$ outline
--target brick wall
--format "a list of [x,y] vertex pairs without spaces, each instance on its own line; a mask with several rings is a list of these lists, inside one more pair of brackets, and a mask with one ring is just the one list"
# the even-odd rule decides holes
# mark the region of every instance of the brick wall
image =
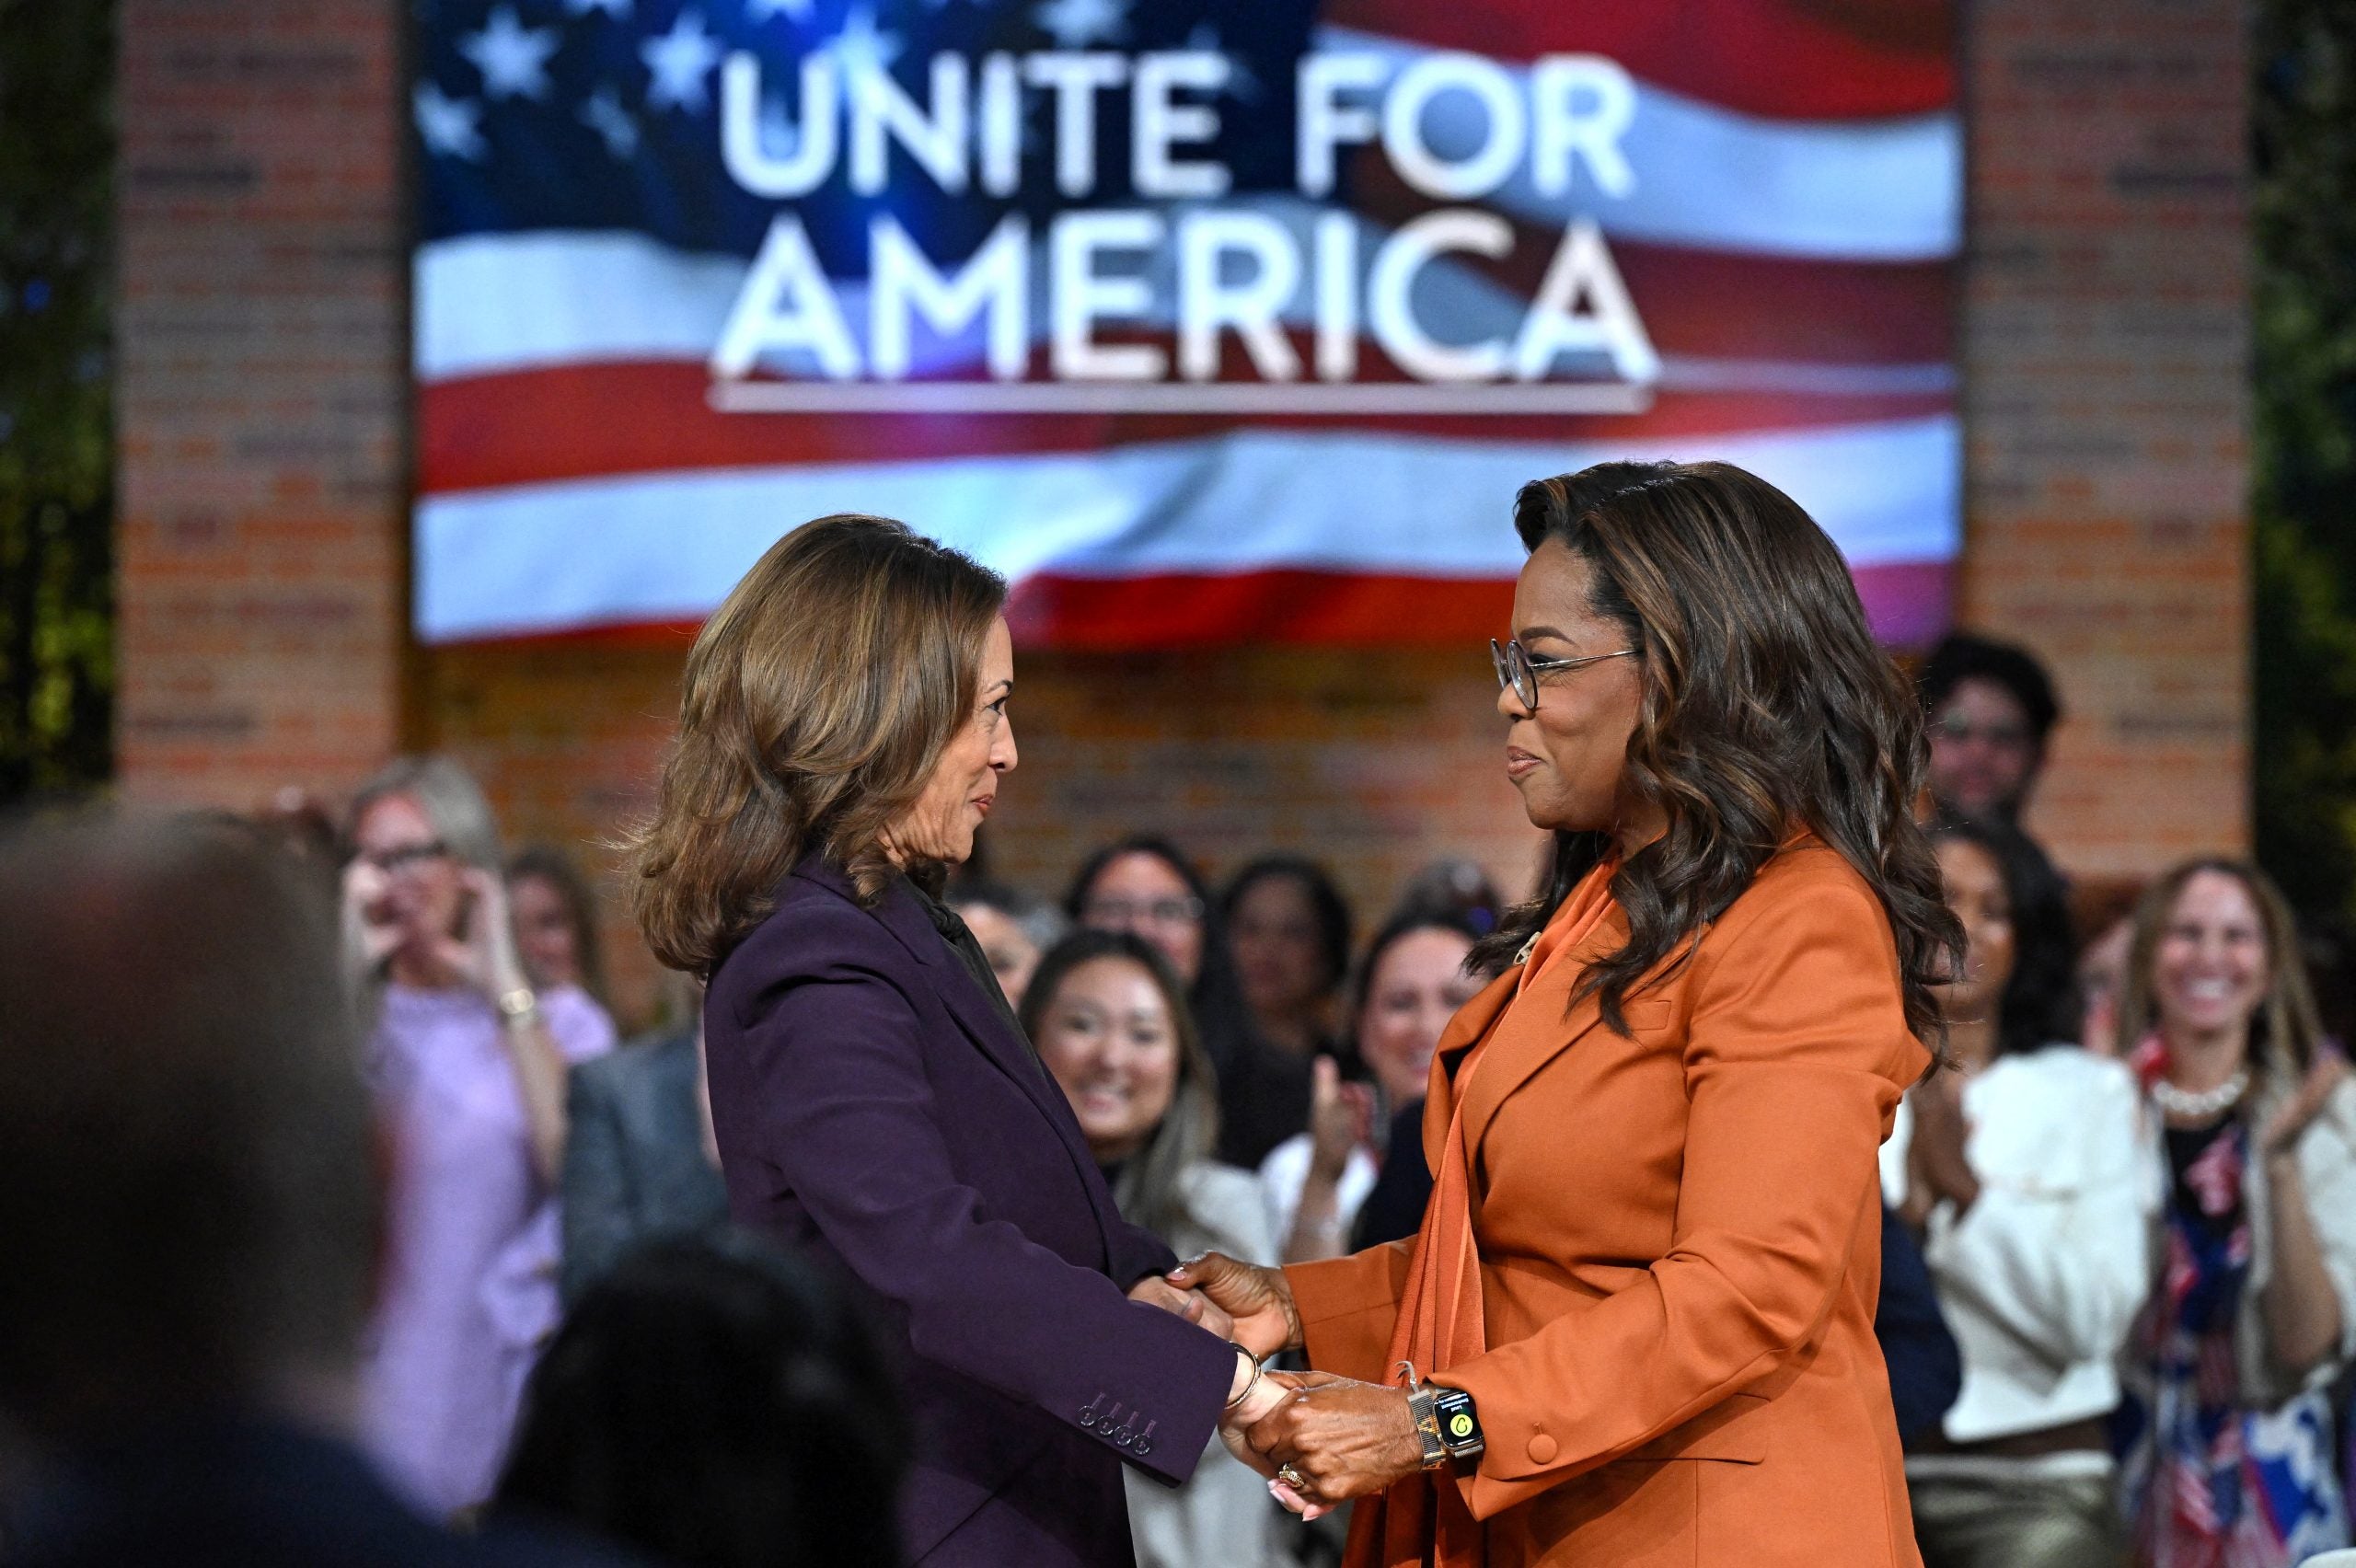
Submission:
[[[516,646],[405,652],[401,623],[400,325],[395,7],[377,4],[125,0],[122,778],[133,794],[252,805],[283,782],[338,790],[402,740],[449,748],[484,774],[514,836],[594,847],[644,800],[675,701],[680,644]],[[2096,874],[2137,871],[2191,847],[2239,843],[2246,836],[2243,20],[2235,0],[1983,0],[1966,15],[1973,184],[1963,340],[1969,439],[1965,605],[1969,619],[2021,636],[2051,658],[2071,709],[2036,820],[2067,864]],[[1179,658],[1025,657],[1017,718],[1025,762],[991,831],[998,871],[1052,893],[1090,844],[1138,825],[1162,828],[1222,870],[1264,847],[1303,848],[1328,858],[1370,916],[1407,871],[1438,852],[1472,854],[1512,888],[1536,847],[1496,770],[1490,682],[1479,654],[1242,650]],[[654,978],[608,901],[622,1011],[643,1010]]]
[[398,737],[406,571],[402,513],[406,279],[399,182],[398,7],[352,0],[123,0],[120,30],[119,583],[119,779],[134,798],[248,804],[282,782],[331,790],[347,785],[386,756]]
[[2023,639],[2053,663],[2068,712],[2032,822],[2073,869],[2097,875],[2143,872],[2190,851],[2245,845],[2248,835],[2247,332],[2246,17],[2237,0],[2109,0],[2069,6],[1999,0],[1969,9],[1971,201],[1963,341],[1969,457],[1965,616]]

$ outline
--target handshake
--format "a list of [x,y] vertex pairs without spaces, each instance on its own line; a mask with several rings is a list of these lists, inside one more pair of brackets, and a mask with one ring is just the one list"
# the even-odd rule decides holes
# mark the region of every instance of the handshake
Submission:
[[1211,1252],[1192,1260],[1165,1277],[1149,1277],[1128,1292],[1132,1298],[1170,1310],[1241,1347],[1253,1365],[1241,1358],[1218,1430],[1234,1457],[1269,1479],[1271,1493],[1288,1510],[1312,1519],[1353,1498],[1374,1493],[1423,1470],[1423,1447],[1404,1389],[1323,1374],[1262,1371],[1255,1363],[1303,1343],[1299,1315],[1283,1273]]

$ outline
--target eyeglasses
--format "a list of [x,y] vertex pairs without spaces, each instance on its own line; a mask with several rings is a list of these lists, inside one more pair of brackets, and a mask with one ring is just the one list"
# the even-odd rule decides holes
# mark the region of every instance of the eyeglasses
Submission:
[[1524,709],[1534,714],[1539,701],[1538,681],[1542,677],[1562,674],[1609,659],[1637,656],[1638,651],[1630,649],[1593,655],[1564,658],[1532,657],[1517,640],[1501,642],[1492,639],[1490,648],[1500,691],[1511,687]]
[[1091,899],[1083,906],[1083,921],[1093,928],[1119,929],[1143,924],[1168,926],[1195,922],[1202,917],[1205,909],[1200,898],[1189,897],[1149,900]]
[[353,859],[364,861],[389,874],[431,860],[445,857],[449,852],[445,843],[438,839],[396,847],[379,851],[357,853]]
[[1975,725],[1959,715],[1950,715],[1934,722],[1930,728],[1933,736],[1957,745],[1964,745],[1978,741],[2001,749],[2022,749],[2030,744],[2031,737],[2027,728],[2000,722]]

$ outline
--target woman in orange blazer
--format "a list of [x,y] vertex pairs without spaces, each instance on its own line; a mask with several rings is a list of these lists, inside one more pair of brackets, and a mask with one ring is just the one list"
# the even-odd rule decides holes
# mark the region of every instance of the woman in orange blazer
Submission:
[[1451,1024],[1434,1063],[1424,1135],[1437,1191],[1415,1241],[1276,1272],[1209,1254],[1171,1276],[1224,1307],[1254,1353],[1302,1345],[1315,1372],[1250,1435],[1289,1503],[1318,1509],[1355,1498],[1350,1568],[1918,1565],[1886,1374],[1872,1331],[1880,1262],[1876,1152],[1903,1090],[1928,1068],[1936,1023],[1929,989],[1956,952],[1934,863],[1910,814],[1923,755],[1920,716],[1901,678],[1873,643],[1841,556],[1804,512],[1772,486],[1728,466],[1611,463],[1525,488],[1515,518],[1530,557],[1516,591],[1514,640],[1496,649],[1508,771],[1533,822],[1557,835],[1549,891],[1474,954],[1496,976]]

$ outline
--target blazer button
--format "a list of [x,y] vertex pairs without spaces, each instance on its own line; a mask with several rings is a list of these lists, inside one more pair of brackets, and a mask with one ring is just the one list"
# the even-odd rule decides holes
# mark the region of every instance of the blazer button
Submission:
[[1531,1437],[1527,1446],[1527,1453],[1531,1462],[1541,1465],[1550,1464],[1558,1454],[1558,1445],[1552,1436],[1543,1433],[1539,1433]]
[[1153,1446],[1152,1441],[1149,1437],[1140,1436],[1136,1440],[1133,1450],[1140,1456],[1150,1452]]

